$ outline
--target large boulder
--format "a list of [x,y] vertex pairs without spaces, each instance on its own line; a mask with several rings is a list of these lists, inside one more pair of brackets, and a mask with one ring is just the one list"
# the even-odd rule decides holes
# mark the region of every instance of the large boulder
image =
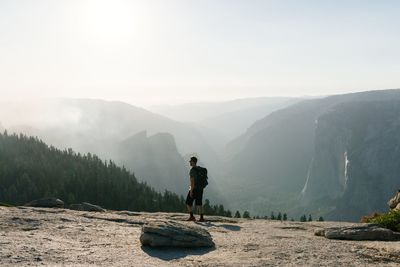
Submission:
[[105,210],[101,207],[100,206],[85,202],[78,204],[71,204],[69,208],[73,210],[85,211],[92,212],[105,212]]
[[140,237],[140,241],[143,246],[160,247],[181,247],[185,248],[202,247],[214,247],[215,245],[209,232],[201,227],[195,226],[190,226],[180,223],[173,221],[155,221],[145,224],[142,228],[142,232]]
[[318,236],[323,236],[329,239],[350,240],[354,240],[361,241],[365,240],[370,241],[395,241],[400,240],[400,233],[397,233],[385,228],[383,228],[377,225],[371,224],[367,224],[363,225],[350,227],[337,227],[318,230],[314,234]]
[[25,204],[24,206],[34,207],[53,208],[63,208],[64,206],[64,202],[61,200],[57,198],[51,197],[47,198],[44,198],[36,200],[34,200],[30,202]]
[[388,201],[388,206],[389,204],[390,209],[399,209],[400,207],[400,189],[395,196]]

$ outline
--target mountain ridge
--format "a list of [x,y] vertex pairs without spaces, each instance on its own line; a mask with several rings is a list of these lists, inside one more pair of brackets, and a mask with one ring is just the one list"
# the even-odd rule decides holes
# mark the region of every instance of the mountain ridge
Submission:
[[[352,102],[357,101],[363,103],[374,101],[390,101],[394,99],[400,99],[400,90],[396,89],[390,90],[382,90],[332,96],[320,99],[305,100],[287,108],[276,111],[255,123],[245,134],[230,144],[227,151],[225,173],[225,182],[231,185],[229,198],[237,199],[233,205],[246,206],[254,213],[268,214],[272,210],[283,210],[303,214],[304,210],[298,204],[301,191],[304,187],[314,152],[315,129],[318,118],[340,103]],[[241,177],[246,177],[245,181]]]

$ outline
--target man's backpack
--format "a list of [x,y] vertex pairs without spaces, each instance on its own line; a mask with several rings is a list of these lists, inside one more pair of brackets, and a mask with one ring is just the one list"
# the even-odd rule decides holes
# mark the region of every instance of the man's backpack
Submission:
[[208,184],[208,173],[207,169],[199,166],[196,167],[197,175],[196,186],[200,186],[199,187],[204,189]]

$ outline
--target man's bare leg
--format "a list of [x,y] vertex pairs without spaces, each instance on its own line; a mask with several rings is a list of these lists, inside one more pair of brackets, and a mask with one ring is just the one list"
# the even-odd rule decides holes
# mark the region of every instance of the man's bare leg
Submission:
[[202,205],[201,206],[197,206],[197,211],[199,215],[200,213],[200,221],[204,221],[204,209]]
[[194,221],[195,219],[194,214],[193,216],[193,211],[192,206],[187,205],[187,209],[190,215],[190,219],[189,217],[188,221]]

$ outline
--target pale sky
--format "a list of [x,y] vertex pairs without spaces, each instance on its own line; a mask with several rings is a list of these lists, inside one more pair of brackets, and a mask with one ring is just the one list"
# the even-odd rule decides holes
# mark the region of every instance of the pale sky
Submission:
[[274,1],[242,0],[143,0],[139,1],[115,0],[0,0],[0,98],[7,99],[42,97],[72,97],[98,98],[124,101],[141,106],[172,104],[205,100],[222,100],[242,97],[322,95],[375,89],[400,88],[400,1],[380,0],[371,1],[365,0],[313,0],[278,0]]

